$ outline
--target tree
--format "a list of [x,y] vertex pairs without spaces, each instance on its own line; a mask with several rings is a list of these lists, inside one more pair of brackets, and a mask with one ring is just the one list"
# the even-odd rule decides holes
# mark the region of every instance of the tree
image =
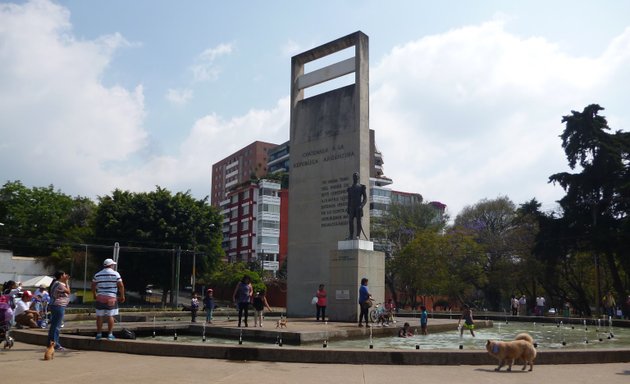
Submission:
[[443,212],[430,205],[420,201],[420,202],[407,205],[392,203],[382,217],[372,217],[371,237],[378,242],[384,243],[386,248],[386,267],[385,282],[392,295],[394,302],[398,305],[397,291],[405,288],[397,283],[397,267],[392,263],[401,252],[403,248],[412,241],[418,231],[426,230],[430,230],[437,233],[443,230],[449,217]]
[[48,264],[61,268],[70,267],[71,253],[67,251],[68,247],[85,241],[92,233],[90,221],[95,209],[95,204],[87,198],[81,197],[71,197],[55,190],[53,186],[27,188],[20,181],[6,182],[0,190],[0,220],[4,225],[0,230],[0,238],[3,244],[17,255],[40,256],[49,256],[54,252],[66,255],[57,259],[45,259]]
[[551,175],[548,181],[559,184],[567,194],[559,201],[562,211],[562,217],[558,219],[568,236],[563,238],[563,246],[566,250],[561,260],[544,258],[545,262],[554,266],[561,265],[584,252],[592,253],[594,259],[596,280],[598,284],[595,295],[598,301],[602,296],[602,290],[599,283],[601,274],[606,277],[604,284],[614,289],[619,297],[624,297],[628,287],[624,282],[630,274],[630,252],[627,246],[630,242],[629,228],[630,198],[630,133],[619,131],[612,133],[605,118],[598,113],[604,109],[595,103],[584,108],[582,112],[571,111],[570,115],[563,116],[562,122],[567,125],[561,136],[562,144],[570,169],[580,172],[562,172]]
[[391,261],[391,267],[396,273],[401,284],[411,301],[412,308],[416,306],[416,299],[418,295],[427,296],[444,295],[459,302],[464,302],[473,296],[479,286],[483,284],[485,278],[483,271],[484,254],[482,249],[470,236],[458,231],[447,231],[446,235],[430,230],[422,230],[417,232],[415,238]]
[[492,200],[484,199],[472,206],[466,206],[455,219],[454,225],[456,229],[473,236],[478,243],[483,247],[486,255],[484,270],[487,277],[487,283],[482,287],[487,305],[494,309],[504,308],[507,299],[516,288],[511,284],[516,267],[522,255],[517,254],[512,235],[516,228],[516,208],[514,204],[508,197],[504,196]]
[[[111,244],[118,241],[122,248],[120,269],[126,275],[125,282],[130,290],[141,290],[149,283],[164,289],[163,302],[166,297],[166,289],[170,288],[174,257],[182,248],[181,271],[194,271],[199,275],[210,272],[222,255],[220,226],[222,219],[216,209],[208,204],[207,199],[197,200],[190,196],[190,192],[173,194],[165,189],[156,186],[156,190],[148,193],[134,193],[127,191],[115,190],[111,196],[100,197],[95,222],[95,231],[96,241]],[[181,284],[190,277],[190,273],[182,273],[177,284]],[[196,262],[194,270],[192,265],[193,253]]]

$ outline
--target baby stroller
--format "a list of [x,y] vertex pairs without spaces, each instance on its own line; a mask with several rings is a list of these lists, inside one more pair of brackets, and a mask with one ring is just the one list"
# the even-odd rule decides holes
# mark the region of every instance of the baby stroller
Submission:
[[10,304],[11,300],[10,296],[6,295],[0,295],[0,343],[4,343],[3,348],[6,349],[10,349],[14,343],[14,339],[10,335],[10,330],[13,318],[13,311]]

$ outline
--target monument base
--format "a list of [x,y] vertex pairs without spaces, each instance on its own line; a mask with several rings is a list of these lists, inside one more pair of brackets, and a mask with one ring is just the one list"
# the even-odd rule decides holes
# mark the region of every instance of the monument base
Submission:
[[[356,247],[352,249],[338,249],[330,252],[330,268],[329,283],[327,288],[328,296],[327,313],[329,321],[352,322],[357,322],[360,311],[358,303],[358,293],[362,277],[368,279],[368,289],[376,303],[384,302],[385,292],[385,253]],[[365,244],[360,244],[362,248],[370,248]],[[351,240],[347,242],[359,242],[359,240]],[[369,243],[364,240],[360,243]]]

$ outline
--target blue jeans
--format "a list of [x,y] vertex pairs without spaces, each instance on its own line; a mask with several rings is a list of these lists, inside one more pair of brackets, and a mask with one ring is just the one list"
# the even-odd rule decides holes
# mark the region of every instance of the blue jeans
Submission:
[[61,347],[59,340],[59,336],[61,324],[62,324],[65,312],[65,307],[56,305],[50,305],[49,308],[51,313],[50,326],[48,337],[48,343],[53,340],[55,343],[55,347],[57,348]]
[[208,322],[212,321],[213,317],[213,309],[211,308],[206,308],[206,322]]

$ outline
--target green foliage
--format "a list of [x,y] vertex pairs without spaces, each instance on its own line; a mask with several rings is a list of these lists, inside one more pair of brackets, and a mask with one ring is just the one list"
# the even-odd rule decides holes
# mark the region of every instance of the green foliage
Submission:
[[170,288],[174,256],[181,247],[181,274],[179,284],[189,281],[192,268],[193,253],[195,257],[197,274],[203,274],[211,270],[222,256],[220,227],[221,217],[215,208],[210,206],[206,199],[196,200],[187,192],[174,194],[157,186],[155,191],[144,193],[134,193],[127,191],[115,190],[111,196],[100,197],[95,222],[95,234],[98,242],[112,244],[119,241],[121,248],[121,271],[126,275],[125,282],[133,290],[138,290],[150,283],[165,289]]
[[439,232],[443,230],[448,219],[446,215],[429,204],[419,202],[411,205],[391,204],[382,217],[372,217],[370,230],[371,236],[375,241],[388,249],[386,253],[386,265],[385,282],[396,304],[398,304],[397,292],[409,289],[398,278],[399,267],[396,263],[396,259],[404,248],[412,241],[418,231],[428,231]]
[[454,300],[461,302],[473,295],[477,287],[484,283],[485,277],[483,272],[484,256],[482,249],[470,236],[458,231],[448,231],[445,235],[429,230],[424,230],[416,233],[414,238],[392,261],[390,265],[397,275],[400,283],[412,300],[418,295],[445,295]]
[[6,182],[0,190],[0,222],[5,224],[0,230],[0,241],[3,246],[12,250],[16,255],[41,256],[48,256],[59,247],[70,244],[84,242],[92,233],[90,222],[94,212],[95,204],[87,198],[79,197],[74,198],[54,190],[54,186],[26,188],[20,181]]
[[266,287],[259,273],[248,269],[246,263],[241,262],[233,263],[227,263],[219,262],[215,270],[205,276],[204,279],[208,284],[214,286],[235,287],[240,280],[246,275],[250,277],[254,292],[266,289]]
[[[630,252],[627,246],[630,242],[630,139],[630,132],[611,132],[605,117],[598,115],[604,109],[595,103],[586,107],[582,112],[572,111],[570,115],[564,116],[562,121],[566,126],[562,136],[562,145],[570,168],[579,172],[560,172],[549,177],[550,182],[557,183],[567,192],[559,202],[562,209],[562,216],[557,218],[540,216],[541,228],[544,232],[539,240],[538,256],[549,274],[554,273],[562,275],[562,279],[547,281],[551,288],[563,294],[585,313],[590,314],[589,297],[601,298],[601,290],[613,288],[619,297],[624,297],[629,288],[627,279],[630,274]],[[595,261],[594,268],[602,268],[601,275],[595,274],[595,280],[601,283],[593,294],[587,291],[594,289],[587,286],[575,284],[567,280],[585,272],[576,261],[582,253],[590,253]],[[542,246],[549,242],[562,253],[552,254]],[[553,234],[557,240],[553,241]]]
[[525,266],[530,258],[533,246],[533,241],[538,229],[532,222],[517,214],[516,205],[506,196],[491,200],[483,199],[474,205],[465,207],[456,218],[454,226],[455,230],[470,235],[483,249],[485,256],[483,267],[486,278],[485,283],[478,287],[482,290],[484,297],[484,305],[497,310],[506,308],[509,296],[519,291],[523,292],[530,279],[524,280],[523,272],[532,272]]

